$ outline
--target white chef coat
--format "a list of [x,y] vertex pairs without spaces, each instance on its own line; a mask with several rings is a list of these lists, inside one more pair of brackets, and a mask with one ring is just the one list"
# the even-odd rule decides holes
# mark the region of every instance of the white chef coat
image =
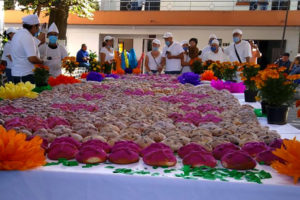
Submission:
[[55,49],[50,48],[48,45],[48,44],[45,43],[39,47],[39,50],[41,55],[41,59],[44,60],[44,65],[48,66],[50,75],[55,77],[59,76],[62,72],[61,71],[61,63],[62,59],[68,56],[68,54],[65,48],[61,45],[57,44],[57,48]]
[[104,53],[105,55],[105,59],[104,63],[105,62],[111,63],[111,60],[115,59],[114,58],[114,49],[112,48],[111,47],[110,52],[106,47],[102,47],[100,51],[100,53]]
[[181,45],[177,42],[172,42],[174,43],[170,46],[165,46],[163,50],[162,57],[165,57],[166,59],[166,70],[164,71],[181,71],[182,67],[181,66],[181,59],[168,59],[166,53],[167,51],[171,53],[172,56],[177,56],[182,53],[184,52],[184,51]]
[[[246,57],[252,57],[251,47],[248,41],[242,40],[239,44],[235,44],[236,48],[242,63],[246,62]],[[224,49],[224,53],[228,55],[231,62],[235,62],[235,61],[239,62],[238,58],[235,52],[234,43],[230,44],[227,48]]]
[[[182,66],[182,72],[181,73],[191,72],[191,70],[190,66]],[[184,62],[190,62],[191,59],[190,59],[189,55],[184,53]]]
[[229,59],[227,55],[225,54],[221,48],[220,47],[217,53],[215,53],[210,50],[206,52],[203,56],[203,59],[201,60],[205,61],[209,60],[216,61],[224,62],[229,61]]
[[206,53],[210,51],[211,47],[210,45],[206,45],[202,50],[200,57],[203,61],[203,57],[205,54]]
[[9,40],[5,45],[3,49],[3,52],[1,60],[6,61],[7,65],[6,67],[9,69],[13,68],[12,67],[12,61],[6,56],[11,55],[11,41]]
[[160,65],[162,57],[161,53],[159,53],[159,55],[155,58],[152,56],[151,51],[147,52],[146,54],[148,58],[148,65],[151,71],[152,70],[158,70],[158,66]]
[[17,31],[13,38],[11,42],[11,54],[13,62],[12,67],[12,76],[23,77],[21,76],[26,76],[32,74],[33,74],[34,64],[30,63],[28,59],[28,57],[36,56],[38,57],[39,56],[39,52],[37,47],[37,43],[31,33],[26,29],[22,29],[18,31]]

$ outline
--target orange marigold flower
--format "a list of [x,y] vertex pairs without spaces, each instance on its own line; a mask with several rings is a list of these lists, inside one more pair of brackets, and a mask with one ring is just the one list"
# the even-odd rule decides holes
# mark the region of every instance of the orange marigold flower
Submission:
[[300,109],[298,110],[297,111],[297,117],[300,118]]
[[278,161],[274,161],[271,165],[273,168],[277,170],[280,174],[283,174],[294,177],[294,181],[295,185],[297,183],[299,178],[300,178],[300,142],[296,140],[296,138],[292,139],[294,140],[284,140],[283,142],[284,146],[283,144],[280,149],[277,149],[272,152],[275,155],[286,161],[282,163]]
[[46,159],[44,154],[44,150],[41,146],[42,140],[39,136],[35,136],[34,138],[29,141],[26,141],[26,134],[18,133],[14,130],[7,131],[0,125],[0,170],[25,170],[34,168],[40,166],[44,165],[46,163]]
[[219,79],[215,76],[214,77],[214,72],[210,70],[206,70],[201,76],[201,80],[210,81]]

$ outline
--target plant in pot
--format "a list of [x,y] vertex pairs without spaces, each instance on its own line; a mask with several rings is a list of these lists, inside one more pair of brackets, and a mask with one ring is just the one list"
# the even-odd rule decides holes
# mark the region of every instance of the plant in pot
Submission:
[[65,57],[62,61],[62,67],[66,69],[65,70],[70,74],[71,77],[72,75],[72,74],[75,70],[75,69],[79,67],[79,63],[77,62],[75,57]]
[[266,110],[267,108],[267,119],[269,124],[275,124],[282,125],[287,123],[288,108],[292,104],[294,100],[295,91],[297,84],[293,81],[300,78],[300,75],[289,75],[283,72],[287,69],[284,67],[280,67],[273,65],[268,65],[266,69],[258,72],[258,75],[252,80],[255,80],[256,86],[258,90],[258,98],[267,103]]
[[41,64],[36,64],[34,67],[33,71],[34,73],[34,77],[36,86],[39,87],[47,86],[48,84],[48,80],[50,75],[49,72],[49,67],[47,66],[45,66]]
[[223,79],[222,69],[221,71],[222,66],[220,62],[218,61],[211,63],[209,67],[208,68],[208,69],[213,71],[214,72],[214,76],[215,76],[219,79],[221,79],[219,80]]
[[221,63],[221,70],[223,77],[224,80],[227,81],[236,82],[236,73],[238,69],[239,65],[239,63],[237,62],[232,63],[230,62],[225,62]]
[[241,80],[243,81],[245,86],[246,86],[246,90],[244,91],[245,101],[246,102],[256,102],[257,90],[255,79],[256,75],[257,76],[260,69],[260,66],[256,64],[244,63],[239,67],[238,71],[240,71]]
[[112,63],[106,62],[102,65],[102,72],[105,74],[111,74],[112,70]]
[[196,74],[201,74],[205,71],[204,70],[202,63],[202,60],[199,58],[193,58],[195,59],[191,59],[189,63],[193,72]]
[[90,71],[99,72],[101,72],[101,69],[100,62],[99,62],[95,59],[91,60],[90,61]]

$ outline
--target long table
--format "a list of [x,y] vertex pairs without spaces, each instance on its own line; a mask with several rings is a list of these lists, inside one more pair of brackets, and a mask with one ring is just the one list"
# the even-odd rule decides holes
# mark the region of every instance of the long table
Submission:
[[[0,200],[99,200],[103,199],[116,200],[131,199],[180,200],[186,199],[193,200],[207,199],[216,200],[258,200],[262,199],[283,200],[281,199],[294,200],[299,200],[300,196],[300,183],[294,185],[291,177],[278,174],[273,169],[268,166],[258,165],[257,169],[266,171],[272,174],[272,178],[263,180],[263,184],[251,183],[244,181],[237,181],[233,179],[228,182],[220,181],[216,180],[212,181],[199,178],[196,180],[188,180],[174,176],[176,173],[180,173],[181,164],[180,158],[177,166],[173,167],[174,171],[166,173],[163,168],[159,168],[155,169],[145,165],[141,160],[139,163],[128,165],[122,165],[102,164],[88,168],[82,168],[83,165],[72,167],[68,167],[61,165],[42,167],[34,170],[22,172],[18,171],[0,172]],[[299,139],[300,131],[292,126],[288,124],[283,126],[268,125],[272,130],[277,130],[283,138],[291,138],[295,136]],[[116,168],[129,168],[138,171],[147,171],[151,174],[136,174],[132,175],[118,174],[113,173]],[[240,103],[244,104],[242,95],[238,94],[235,97],[239,99]],[[265,118],[259,118],[261,125],[267,125]],[[255,103],[251,106],[258,107],[259,105]]]

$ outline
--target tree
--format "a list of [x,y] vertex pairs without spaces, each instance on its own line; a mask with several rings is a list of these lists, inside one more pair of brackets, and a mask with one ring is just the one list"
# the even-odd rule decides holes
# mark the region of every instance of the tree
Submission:
[[17,0],[20,5],[24,7],[22,10],[25,11],[34,11],[35,14],[40,15],[41,11],[45,11],[46,15],[50,16],[49,17],[49,21],[48,23],[49,27],[54,21],[59,29],[59,40],[66,40],[67,21],[70,13],[78,15],[80,17],[86,17],[92,19],[93,17],[93,11],[98,8],[99,5],[97,0]]
[[15,7],[15,0],[4,0],[4,9],[7,10],[13,10]]

